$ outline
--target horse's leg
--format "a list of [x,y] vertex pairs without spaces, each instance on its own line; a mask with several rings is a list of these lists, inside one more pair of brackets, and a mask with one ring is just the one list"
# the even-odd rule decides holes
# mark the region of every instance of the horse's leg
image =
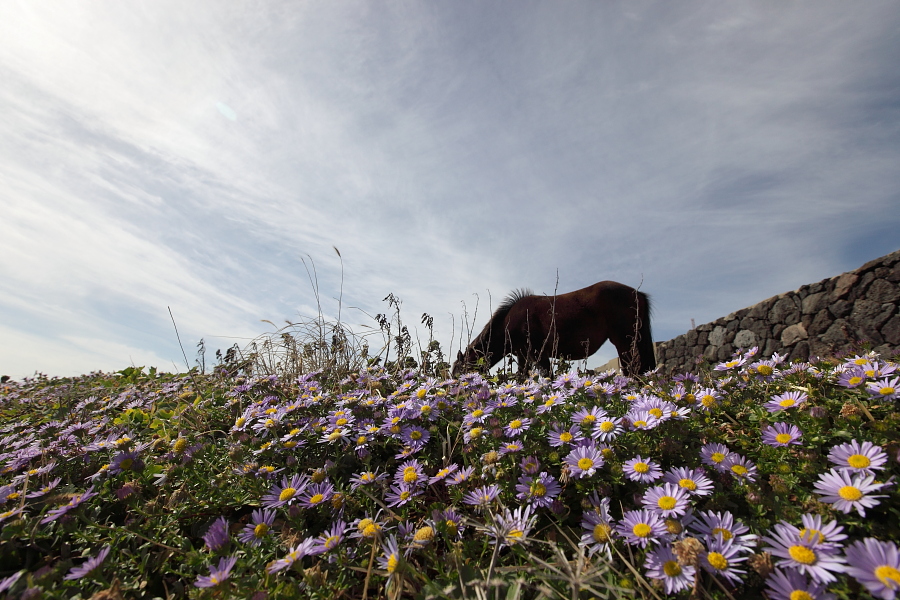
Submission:
[[612,334],[609,339],[617,349],[619,357],[619,363],[624,375],[631,376],[636,374],[640,367],[640,359],[635,346],[629,336],[622,334]]

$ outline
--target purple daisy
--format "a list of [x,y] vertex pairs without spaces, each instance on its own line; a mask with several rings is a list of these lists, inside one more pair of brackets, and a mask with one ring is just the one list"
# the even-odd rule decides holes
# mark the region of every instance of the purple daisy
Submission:
[[705,496],[711,494],[713,489],[713,483],[706,475],[702,468],[689,469],[689,468],[680,467],[671,469],[663,476],[663,481],[667,483],[673,483],[677,485],[693,496]]
[[382,545],[382,549],[383,555],[378,558],[379,567],[387,572],[390,580],[401,566],[403,558],[395,535],[392,534]]
[[300,495],[305,489],[309,483],[309,478],[304,475],[293,475],[289,481],[287,477],[282,478],[281,485],[274,485],[270,488],[269,493],[264,496],[261,501],[264,508],[275,508],[290,504],[296,501]]
[[763,406],[771,413],[775,413],[798,406],[807,400],[808,396],[805,392],[795,391],[790,391],[778,395],[772,396],[771,400]]
[[307,538],[292,548],[284,558],[274,561],[267,566],[266,573],[273,574],[288,569],[297,561],[308,555],[312,555],[312,550],[316,544],[315,538]]
[[755,481],[756,477],[757,467],[748,459],[736,453],[731,453],[725,460],[722,465],[723,470],[731,473],[734,477],[740,481]]
[[734,540],[736,545],[748,548],[755,544],[756,536],[748,533],[750,529],[740,521],[735,519],[729,511],[718,512],[710,511],[702,511],[697,514],[698,518],[690,524],[691,529],[708,539],[708,544],[717,537],[726,540]]
[[224,546],[229,540],[229,525],[226,517],[220,517],[211,524],[203,538],[206,546],[209,550],[214,552]]
[[564,445],[569,445],[574,446],[584,439],[578,427],[573,425],[567,429],[563,429],[558,426],[554,426],[548,435],[549,443],[551,447],[560,447]]
[[348,527],[346,522],[340,519],[332,525],[331,529],[327,530],[314,539],[315,545],[310,549],[309,554],[316,555],[331,551],[338,547],[341,542]]
[[872,474],[872,470],[882,470],[887,462],[888,457],[881,447],[867,441],[860,443],[855,439],[850,442],[833,447],[829,452],[828,458],[831,463],[842,469],[848,469],[857,473]]
[[416,459],[403,462],[398,468],[393,480],[397,483],[404,483],[413,486],[426,482],[428,478],[424,471],[423,467]]
[[351,484],[351,489],[354,490],[362,486],[368,486],[379,482],[387,478],[387,473],[379,473],[377,471],[366,471],[353,475],[350,480]]
[[520,467],[525,475],[533,475],[537,474],[540,470],[541,464],[539,460],[536,456],[530,456],[522,459],[520,463]]
[[452,508],[449,508],[442,511],[433,510],[432,515],[433,519],[442,531],[446,531],[446,533],[449,537],[457,540],[462,539],[463,533],[465,526],[463,521],[463,517]]
[[532,506],[545,508],[550,506],[561,491],[561,487],[557,481],[546,472],[542,472],[538,475],[534,476],[528,476],[524,475],[519,478],[519,482],[516,486],[517,496],[518,500],[527,502]]
[[621,418],[614,418],[606,417],[597,420],[594,425],[592,432],[592,437],[598,441],[603,442],[610,442],[623,433],[624,429]]
[[785,523],[779,523],[774,526],[770,536],[764,536],[761,540],[768,544],[766,548],[772,555],[781,559],[777,563],[778,567],[796,570],[820,583],[831,583],[837,579],[834,573],[845,572],[844,561],[833,546],[817,543],[817,537],[809,535],[801,535],[797,529]]
[[66,580],[72,580],[79,579],[87,575],[96,569],[102,564],[109,553],[111,548],[110,546],[106,546],[94,557],[92,557],[77,567],[73,567],[64,578]]
[[793,424],[782,422],[778,422],[769,427],[765,427],[762,432],[762,442],[773,447],[786,447],[790,445],[800,445],[800,438],[803,436],[801,430]]
[[900,589],[900,552],[895,544],[871,538],[855,542],[846,548],[845,552],[848,565],[846,572],[853,577],[873,595],[884,600],[893,600]]
[[262,543],[262,539],[267,536],[274,522],[276,514],[274,510],[267,509],[261,510],[254,510],[249,523],[243,529],[238,536],[240,542],[253,546],[257,546]]
[[775,569],[766,580],[770,600],[795,600],[802,598],[809,600],[834,600],[835,596],[826,591],[826,585],[815,581],[811,581],[799,572],[791,569],[785,570]]
[[489,507],[492,502],[499,496],[501,490],[499,486],[492,484],[477,488],[463,497],[463,502],[468,505],[475,506],[477,511],[481,511]]
[[611,560],[611,552],[610,545],[615,535],[614,525],[608,511],[610,501],[609,498],[603,498],[594,510],[585,511],[582,518],[581,525],[586,532],[582,535],[579,545],[587,548],[590,555],[601,551]]
[[607,415],[606,411],[598,407],[594,406],[594,407],[580,409],[572,414],[571,419],[571,423],[585,427],[592,427],[600,420],[605,419]]
[[900,378],[896,377],[892,379],[887,378],[877,381],[867,383],[867,389],[871,395],[884,400],[892,400],[900,396]]
[[710,466],[719,471],[724,471],[723,465],[724,461],[728,458],[731,452],[725,445],[718,443],[710,443],[701,447],[701,461],[705,464]]
[[430,485],[442,481],[452,474],[458,470],[459,466],[455,463],[441,469],[433,476],[428,479],[428,484]]
[[693,586],[696,575],[696,570],[693,566],[680,564],[675,556],[671,547],[666,545],[648,553],[644,565],[648,577],[663,581],[666,594],[670,595]]
[[603,456],[593,443],[586,445],[577,447],[565,458],[564,462],[569,468],[573,476],[580,478],[588,477],[594,475],[597,469],[603,466],[604,462]]
[[529,429],[532,420],[524,417],[514,419],[507,424],[504,428],[505,435],[509,438],[514,438],[519,436]]
[[660,466],[655,462],[648,459],[644,459],[639,455],[634,458],[626,462],[623,466],[623,471],[625,475],[629,480],[641,483],[650,483],[658,479],[663,476]]
[[415,486],[405,483],[391,486],[390,491],[386,493],[384,499],[389,507],[396,507],[401,506],[407,503],[417,496],[421,495],[422,491]]
[[197,587],[204,588],[213,587],[218,585],[226,580],[230,577],[231,571],[237,561],[237,557],[231,557],[227,558],[223,557],[219,561],[217,568],[210,567],[210,576],[199,576],[197,580],[194,584]]
[[305,508],[313,508],[329,501],[334,496],[334,485],[327,481],[322,481],[324,482],[308,485],[298,499],[299,504]]
[[457,485],[467,480],[471,477],[474,472],[474,467],[465,467],[456,472],[450,477],[444,480],[446,486],[450,486]]
[[828,473],[822,474],[814,487],[814,491],[820,495],[820,501],[831,504],[838,510],[848,514],[854,508],[860,516],[865,516],[865,508],[873,507],[881,503],[876,499],[886,496],[872,494],[890,485],[889,483],[874,483],[874,475],[855,474],[845,469],[831,469]]
[[40,524],[45,524],[55,520],[78,507],[86,501],[98,495],[93,489],[93,485],[82,493],[73,495],[67,504],[61,506],[49,511],[40,522]]
[[621,522],[616,527],[617,533],[623,537],[628,544],[646,548],[649,543],[659,543],[659,539],[667,533],[667,529],[664,520],[653,511],[643,509],[626,511]]
[[662,485],[658,485],[648,489],[644,494],[642,500],[644,507],[657,513],[664,517],[679,517],[685,514],[689,507],[689,494],[682,488],[675,484],[669,483],[665,483]]
[[501,546],[510,546],[526,543],[528,534],[537,520],[537,516],[533,515],[531,506],[521,506],[512,511],[504,506],[502,514],[495,515],[493,524],[486,527],[486,532]]
[[740,575],[747,572],[737,568],[737,564],[746,560],[747,556],[740,556],[740,552],[746,549],[741,546],[735,545],[733,539],[725,540],[720,537],[712,539],[707,538],[707,549],[702,552],[699,557],[699,564],[706,571],[722,576],[737,585],[741,582]]

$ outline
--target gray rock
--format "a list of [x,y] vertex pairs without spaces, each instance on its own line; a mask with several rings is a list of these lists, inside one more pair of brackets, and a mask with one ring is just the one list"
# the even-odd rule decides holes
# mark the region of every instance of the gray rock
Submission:
[[828,309],[835,318],[841,318],[845,317],[850,314],[853,307],[851,303],[845,300],[838,300],[830,305]]
[[826,306],[828,297],[826,293],[822,292],[809,295],[802,301],[802,313],[806,315],[812,314],[816,314]]
[[799,301],[791,295],[785,295],[776,302],[769,313],[769,320],[772,322],[783,323],[789,326],[800,321],[800,308]]
[[880,331],[886,343],[894,345],[896,347],[900,347],[900,316],[895,315],[883,325]]
[[851,329],[848,322],[843,319],[837,319],[819,339],[835,348],[842,346],[851,342]]
[[733,342],[734,346],[745,349],[749,349],[757,345],[757,339],[756,335],[753,331],[746,329],[742,329],[736,334]]
[[789,356],[789,361],[804,361],[808,360],[810,353],[810,347],[807,341],[800,341],[792,350]]
[[784,346],[791,346],[802,340],[806,340],[808,336],[807,332],[801,324],[795,324],[786,328],[781,335],[781,341]]
[[887,303],[895,303],[900,297],[900,285],[892,283],[883,279],[875,279],[869,287],[866,293],[866,299],[880,304]]
[[818,336],[826,332],[834,320],[828,309],[822,308],[816,315],[812,322],[807,329],[809,336]]
[[709,344],[712,346],[716,346],[718,347],[724,345],[725,341],[725,335],[726,331],[724,327],[718,326],[708,335]]
[[849,318],[850,322],[858,326],[863,326],[869,328],[878,328],[882,325],[894,314],[895,310],[893,304],[884,304],[875,302],[868,300],[858,300],[854,305]]
[[834,289],[831,294],[831,300],[833,301],[844,297],[857,282],[859,278],[855,273],[845,273],[836,278]]
[[747,314],[748,317],[765,320],[771,307],[776,302],[777,298],[771,298],[752,306]]

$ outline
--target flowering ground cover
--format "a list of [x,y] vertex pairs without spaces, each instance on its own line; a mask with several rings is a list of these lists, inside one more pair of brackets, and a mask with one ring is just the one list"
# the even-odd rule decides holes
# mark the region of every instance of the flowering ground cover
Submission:
[[390,373],[377,366],[338,380],[326,371],[291,377],[214,374],[163,374],[136,368],[69,379],[34,378],[0,385],[0,595],[12,598],[364,598],[664,598],[894,598],[900,589],[900,505],[896,482],[900,444],[900,371],[895,363],[871,354],[804,364],[786,364],[780,356],[761,358],[753,350],[695,374],[625,378],[612,372],[518,381],[472,374],[445,380],[412,370]]

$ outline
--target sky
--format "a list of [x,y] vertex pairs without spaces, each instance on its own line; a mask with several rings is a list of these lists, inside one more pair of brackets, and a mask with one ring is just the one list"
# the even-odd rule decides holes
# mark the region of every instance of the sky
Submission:
[[[456,2],[104,1],[0,0],[0,289],[0,373],[19,379],[38,372],[58,377],[152,365],[169,372],[186,369],[173,321],[191,365],[200,339],[211,353],[320,313],[363,334],[376,326],[372,316],[390,311],[388,293],[402,300],[401,318],[418,340],[428,340],[421,314],[433,316],[435,336],[453,355],[510,290],[526,287],[537,293],[568,292],[605,279],[623,282],[652,295],[654,339],[663,341],[784,291],[840,274],[900,248],[900,13],[895,2],[728,2],[462,1]],[[588,363],[598,366],[616,355],[608,343]]]

